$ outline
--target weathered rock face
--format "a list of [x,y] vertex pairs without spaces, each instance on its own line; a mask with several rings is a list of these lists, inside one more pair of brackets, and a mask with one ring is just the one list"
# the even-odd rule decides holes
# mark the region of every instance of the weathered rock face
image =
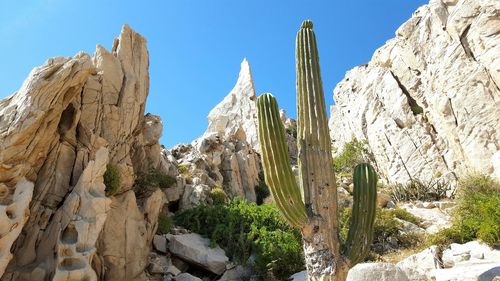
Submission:
[[[158,139],[161,134],[161,119],[151,115],[144,116],[145,103],[149,88],[148,55],[145,39],[125,25],[120,35],[115,41],[111,52],[98,45],[93,58],[81,52],[72,58],[56,58],[48,60],[43,66],[34,69],[17,93],[0,101],[0,190],[2,207],[6,210],[0,220],[2,235],[0,239],[0,271],[3,280],[137,280],[143,274],[157,222],[157,217],[165,199],[162,192],[153,192],[143,198],[137,198],[132,190],[136,173],[152,168],[167,170],[166,161],[161,155]],[[121,183],[115,196],[106,197],[103,177],[108,163],[115,164],[120,173]]]
[[254,149],[258,150],[259,144],[257,134],[257,125],[256,96],[249,63],[245,58],[241,64],[241,69],[236,84],[229,94],[214,108],[210,112],[208,116],[209,124],[205,135],[210,135],[213,133],[221,133],[224,139],[230,140],[247,141]]
[[185,167],[186,171],[190,178],[185,186],[180,204],[181,209],[189,208],[202,203],[210,203],[211,199],[209,195],[211,190],[218,187],[224,189],[227,194],[231,197],[237,196],[244,197],[251,201],[256,201],[255,188],[259,183],[260,160],[258,155],[246,141],[234,140],[225,140],[221,133],[211,133],[213,134],[203,136],[193,142],[192,145],[180,145],[173,148],[172,153],[178,163]]
[[498,136],[500,115],[500,22],[498,18],[499,2],[494,0],[481,1],[476,0],[443,1],[431,0],[429,4],[419,8],[410,19],[397,30],[396,37],[377,50],[368,64],[350,70],[334,90],[336,105],[331,108],[330,128],[334,146],[341,148],[354,137],[367,140],[380,174],[388,181],[404,183],[413,177],[427,181],[437,176],[453,181],[462,174],[470,170],[477,170],[500,177],[500,145]]

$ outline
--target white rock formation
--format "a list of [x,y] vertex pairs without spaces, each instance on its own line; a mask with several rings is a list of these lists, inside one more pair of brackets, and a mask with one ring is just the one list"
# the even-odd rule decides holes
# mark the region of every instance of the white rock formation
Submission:
[[409,281],[409,280],[403,271],[399,268],[393,264],[387,263],[362,263],[355,266],[349,270],[346,281],[362,281],[366,280],[389,281]]
[[[168,171],[167,161],[160,154],[159,138],[162,127],[159,117],[144,114],[145,103],[149,88],[149,62],[146,40],[125,25],[120,35],[115,41],[111,52],[98,45],[93,57],[81,52],[72,58],[55,58],[34,69],[18,92],[0,101],[0,204],[5,210],[6,217],[0,217],[0,270],[1,280],[137,280],[143,277],[153,236],[157,226],[157,217],[165,199],[162,191],[147,193],[143,198],[137,198],[132,190],[136,173],[146,171],[150,168]],[[121,181],[116,193],[108,198],[104,194],[103,175],[109,162],[117,166]]]
[[442,252],[440,252],[438,246],[433,246],[419,253],[413,255],[399,262],[397,266],[403,270],[410,280],[421,281],[433,280],[440,281],[462,281],[485,280],[493,280],[494,277],[500,276],[500,251],[493,249],[488,246],[477,241],[473,241],[463,244],[453,244]]
[[450,215],[443,210],[435,206],[432,208],[418,207],[418,204],[406,203],[399,206],[422,221],[422,225],[427,233],[432,234],[436,233],[442,229],[451,227],[452,224]]
[[256,96],[250,66],[245,58],[241,64],[241,69],[236,84],[229,94],[214,108],[210,112],[208,116],[209,125],[204,135],[209,135],[213,133],[221,133],[224,139],[244,141],[248,142],[254,149],[258,150],[259,144],[257,134],[257,123]]
[[434,269],[442,267],[441,254],[439,248],[436,246],[432,246],[419,253],[412,255],[397,263],[397,265],[400,269],[404,271],[408,278],[413,281],[427,281],[427,275]]
[[412,178],[428,181],[438,176],[451,181],[469,171],[476,170],[500,177],[500,143],[498,135],[500,128],[500,43],[500,26],[498,18],[500,3],[495,0],[461,0],[447,1],[431,0],[429,4],[421,7],[396,32],[396,36],[375,52],[369,64],[351,69],[333,91],[336,105],[331,108],[330,126],[333,145],[340,149],[353,138],[367,140],[380,174],[389,182],[405,183]]
[[228,264],[229,260],[224,251],[218,246],[211,248],[209,239],[201,237],[199,234],[191,233],[190,234],[170,235],[166,238],[169,239],[169,249],[171,253],[185,260],[198,265],[218,275],[222,274],[226,269],[226,265]]

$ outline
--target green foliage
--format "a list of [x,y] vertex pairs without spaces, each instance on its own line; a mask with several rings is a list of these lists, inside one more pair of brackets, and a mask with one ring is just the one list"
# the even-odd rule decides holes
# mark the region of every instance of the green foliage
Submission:
[[[419,244],[423,237],[410,233],[406,233],[402,232],[403,226],[399,219],[411,222],[418,225],[421,223],[419,219],[402,209],[395,209],[391,210],[387,209],[377,208],[374,225],[374,237],[370,252],[367,259],[372,259],[380,255],[387,254],[390,249],[405,249],[413,247],[417,244]],[[343,245],[347,239],[349,223],[351,216],[351,208],[342,208],[340,211],[339,221],[340,229],[340,237]],[[398,245],[392,245],[389,247],[384,247],[390,239],[397,241]]]
[[413,114],[415,115],[422,114],[423,112],[423,108],[421,106],[417,105],[413,105],[410,107]]
[[391,192],[391,197],[394,201],[399,202],[414,201],[418,200],[423,201],[436,201],[445,198],[447,198],[449,194],[452,198],[454,196],[451,185],[447,182],[443,180],[432,180],[426,183],[422,181],[418,180],[412,180],[405,184],[397,184],[390,186]]
[[452,227],[441,231],[430,238],[430,242],[440,245],[446,245],[452,243],[465,243],[472,240],[479,239],[493,246],[500,246],[500,182],[499,182],[488,176],[480,174],[470,174],[459,181],[457,200],[457,206],[452,216]]
[[355,166],[364,162],[365,162],[365,156],[368,152],[366,148],[366,141],[359,141],[355,138],[349,142],[344,145],[344,149],[342,151],[338,156],[333,159],[334,165],[334,169],[336,173],[345,172],[351,173]]
[[225,250],[232,260],[243,264],[247,262],[250,255],[255,255],[255,262],[254,269],[260,280],[271,280],[271,275],[278,280],[285,280],[292,274],[304,269],[304,262],[303,258],[300,233],[295,229],[291,228],[281,217],[280,213],[274,205],[257,205],[242,199],[236,198],[226,204],[210,206],[200,206],[177,213],[174,218],[176,224],[206,236]]
[[179,163],[178,168],[179,172],[182,174],[187,174],[188,172],[187,168],[184,166],[186,165],[180,164]]
[[164,213],[160,213],[158,217],[158,227],[156,233],[160,235],[166,234],[169,233],[172,227],[172,221],[171,217]]
[[391,214],[395,217],[402,220],[410,222],[418,226],[421,226],[422,222],[422,220],[421,219],[416,217],[404,209],[398,208],[395,209],[385,210],[385,211],[390,213]]
[[121,180],[118,168],[116,165],[110,163],[108,164],[107,165],[106,170],[103,177],[104,177],[104,183],[106,187],[105,190],[106,196],[111,196],[117,193],[120,187]]
[[216,186],[210,192],[210,198],[211,198],[214,205],[218,205],[223,204],[227,201],[227,195],[223,189],[222,187]]
[[297,138],[297,127],[292,126],[288,126],[287,128],[286,126],[286,130],[285,128],[287,134],[291,136],[293,136],[293,138]]
[[256,201],[256,203],[259,205],[263,204],[265,199],[269,196],[271,195],[270,192],[270,190],[266,183],[265,184],[264,176],[265,175],[261,174],[259,176],[259,183],[256,187],[255,185]]
[[149,192],[154,190],[158,188],[163,189],[169,188],[176,184],[176,179],[170,176],[163,174],[159,171],[155,169],[151,169],[146,172],[142,172],[138,173],[137,177],[134,184],[136,192],[141,194]]

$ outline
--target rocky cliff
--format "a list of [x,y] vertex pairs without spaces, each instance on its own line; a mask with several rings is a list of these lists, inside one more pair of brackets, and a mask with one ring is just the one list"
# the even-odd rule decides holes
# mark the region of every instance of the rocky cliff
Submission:
[[500,41],[500,2],[493,0],[431,0],[429,4],[421,7],[396,32],[396,36],[376,51],[368,64],[351,69],[334,90],[335,105],[331,109],[330,127],[333,145],[341,149],[345,143],[354,138],[367,141],[379,171],[387,181],[404,183],[410,179],[420,179],[426,181],[440,177],[453,181],[462,174],[475,170],[500,177],[500,146],[498,134],[500,130]]
[[[132,189],[136,174],[151,168],[160,169],[165,165],[158,142],[162,129],[161,121],[158,116],[144,115],[145,103],[149,88],[149,61],[146,40],[125,25],[120,35],[114,42],[111,52],[98,45],[93,56],[81,53],[71,58],[55,57],[32,71],[18,92],[0,101],[0,185],[2,216],[0,220],[0,275],[6,280],[142,280],[159,211],[165,201],[163,192],[154,191],[138,199]],[[106,196],[103,177],[109,164],[115,166],[120,175],[120,184],[113,196]]]

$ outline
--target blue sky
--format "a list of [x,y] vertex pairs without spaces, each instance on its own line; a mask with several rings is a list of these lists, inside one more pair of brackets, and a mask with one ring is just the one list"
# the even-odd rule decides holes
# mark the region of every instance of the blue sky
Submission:
[[121,1],[19,0],[0,0],[0,37],[2,42],[0,52],[0,99],[18,90],[32,68],[41,64],[49,57],[74,55],[80,50],[92,54],[97,43],[110,49],[114,38],[119,34],[122,24],[126,23],[147,38],[150,56],[150,91],[146,111],[162,116],[164,124],[164,131],[161,142],[168,147],[178,143],[188,143],[203,133],[207,126],[206,115],[232,89],[237,78],[241,61],[245,57],[249,60],[257,93],[270,92],[277,96],[281,107],[286,108],[289,115],[295,116],[295,64],[294,59],[295,35],[303,19],[312,19],[318,42],[322,74],[327,104],[333,104],[332,90],[349,69],[369,61],[374,51],[394,35],[395,30],[408,19],[416,8],[427,2],[419,0],[406,1],[396,0],[336,1],[264,0],[241,1],[233,0]]

